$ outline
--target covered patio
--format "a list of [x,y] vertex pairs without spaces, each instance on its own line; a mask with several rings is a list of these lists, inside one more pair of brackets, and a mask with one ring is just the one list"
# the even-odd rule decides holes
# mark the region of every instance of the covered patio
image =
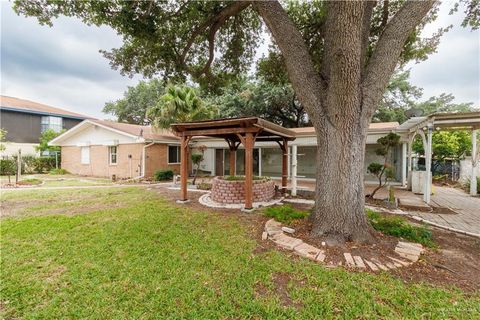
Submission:
[[241,143],[245,150],[245,196],[244,209],[249,210],[253,208],[253,150],[256,142],[266,142],[264,141],[276,142],[282,151],[282,167],[281,184],[282,192],[286,192],[288,175],[288,142],[295,140],[295,132],[265,120],[255,117],[246,117],[240,118],[221,119],[181,123],[171,125],[172,130],[177,136],[181,138],[181,167],[180,171],[181,179],[181,202],[187,202],[187,183],[189,151],[189,143],[193,137],[211,137],[224,139],[229,147],[230,175],[235,176],[235,169],[236,153]]
[[425,153],[425,159],[426,169],[425,167],[423,199],[425,203],[430,204],[432,191],[431,187],[432,179],[432,172],[431,168],[432,160],[432,140],[433,132],[442,130],[455,131],[466,131],[471,132],[471,161],[470,186],[470,195],[475,196],[477,192],[476,180],[479,157],[477,146],[477,137],[480,127],[480,112],[468,112],[464,113],[438,113],[423,117],[415,117],[411,118],[397,128],[396,131],[403,136],[404,143],[403,145],[404,149],[403,156],[407,158],[403,161],[407,163],[407,168],[403,167],[402,176],[408,178],[408,184],[405,178],[404,183],[410,190],[412,181],[412,146],[417,135],[421,137]]

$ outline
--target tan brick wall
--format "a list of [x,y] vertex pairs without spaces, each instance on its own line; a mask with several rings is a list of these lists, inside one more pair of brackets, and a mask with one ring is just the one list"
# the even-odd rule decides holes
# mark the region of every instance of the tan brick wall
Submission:
[[145,177],[149,178],[153,177],[154,172],[158,170],[164,170],[171,169],[175,174],[179,174],[180,170],[180,164],[168,164],[168,144],[156,144],[146,148],[146,168]]
[[111,178],[113,174],[120,179],[135,177],[141,174],[140,168],[142,160],[143,144],[122,144],[117,146],[117,164],[109,165],[108,146],[94,145],[90,146],[90,164],[81,164],[81,147],[71,146],[66,146],[62,147],[62,168],[74,174]]
[[[211,194],[214,201],[221,203],[233,204],[236,203],[243,203],[245,199],[245,181],[228,181],[216,176],[212,182],[212,187]],[[268,180],[253,180],[253,202],[261,202],[270,200],[275,195],[275,186],[274,181]]]

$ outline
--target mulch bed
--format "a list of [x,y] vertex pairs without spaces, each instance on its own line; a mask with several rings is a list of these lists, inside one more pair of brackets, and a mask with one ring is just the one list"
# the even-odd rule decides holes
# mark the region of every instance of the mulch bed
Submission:
[[[417,283],[422,282],[437,286],[454,286],[470,293],[480,290],[480,266],[478,262],[480,258],[480,239],[475,238],[428,226],[432,231],[434,240],[438,247],[434,249],[428,249],[421,257],[419,261],[410,266],[387,271],[407,283]],[[212,212],[212,219],[226,214],[237,217],[248,229],[250,235],[257,240],[258,245],[252,254],[258,254],[270,250],[281,250],[270,241],[262,241],[261,237],[265,222],[270,219],[255,212],[250,214],[243,213],[239,210],[225,209],[214,209],[208,208],[198,203],[198,197],[203,193],[189,192],[189,199],[193,201],[189,203],[185,207],[196,210]],[[347,252],[367,258],[372,257],[381,257],[387,255],[395,257],[394,248],[399,239],[376,232],[378,242],[372,245],[359,245],[352,243],[339,244],[335,247],[328,246],[326,261],[340,262],[343,257],[343,253]],[[320,248],[324,248],[322,245],[323,239],[310,236],[311,223],[306,219],[292,224],[296,231],[293,236],[301,239],[305,242]],[[171,190],[161,187],[157,187],[160,194],[173,201],[179,197],[179,191]],[[312,206],[297,204],[292,204],[296,209],[307,210]]]

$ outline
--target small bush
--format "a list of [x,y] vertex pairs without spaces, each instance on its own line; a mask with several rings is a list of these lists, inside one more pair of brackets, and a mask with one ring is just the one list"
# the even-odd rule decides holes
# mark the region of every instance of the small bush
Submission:
[[7,175],[5,176],[15,175],[16,173],[16,163],[14,160],[8,159],[1,159],[0,162],[0,175]]
[[53,157],[37,157],[39,158],[35,158],[34,165],[34,171],[38,173],[42,173],[47,172],[55,168],[56,162],[55,158]]
[[434,247],[435,245],[433,240],[431,231],[424,227],[414,226],[408,223],[405,219],[401,217],[389,216],[384,216],[377,212],[366,209],[367,216],[372,226],[375,230],[380,231],[385,234],[401,238],[422,244],[429,247]]
[[308,216],[310,213],[303,211],[299,211],[295,209],[290,205],[285,205],[281,206],[270,207],[264,210],[264,214],[265,216],[273,218],[277,221],[288,224],[292,222],[293,220],[298,219],[302,219]]
[[174,175],[174,172],[171,170],[156,170],[154,174],[154,180],[157,181],[161,181],[172,180]]
[[50,170],[49,174],[54,175],[62,175],[69,174],[69,172],[65,169],[60,168],[56,169],[57,168]]
[[[222,179],[229,181],[243,181],[245,180],[245,176],[226,176]],[[253,180],[270,180],[270,178],[268,177],[257,176],[253,176]]]
[[211,190],[212,186],[212,184],[210,183],[203,182],[197,185],[197,189],[204,190]]

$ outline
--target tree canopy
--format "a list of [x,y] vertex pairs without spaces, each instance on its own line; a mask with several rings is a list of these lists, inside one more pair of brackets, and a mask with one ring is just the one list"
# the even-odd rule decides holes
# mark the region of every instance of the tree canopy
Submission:
[[185,122],[215,118],[218,113],[216,107],[208,104],[201,98],[197,89],[186,85],[177,85],[169,84],[164,95],[160,99],[155,106],[148,110],[148,117],[152,119],[152,124],[157,127],[164,128],[169,128],[172,123]]
[[128,88],[124,93],[124,97],[114,102],[107,102],[102,112],[116,116],[117,121],[141,125],[148,125],[151,121],[147,115],[147,111],[155,106],[159,102],[160,98],[165,92],[165,83],[159,79],[153,79],[149,81],[140,81],[136,86]]

